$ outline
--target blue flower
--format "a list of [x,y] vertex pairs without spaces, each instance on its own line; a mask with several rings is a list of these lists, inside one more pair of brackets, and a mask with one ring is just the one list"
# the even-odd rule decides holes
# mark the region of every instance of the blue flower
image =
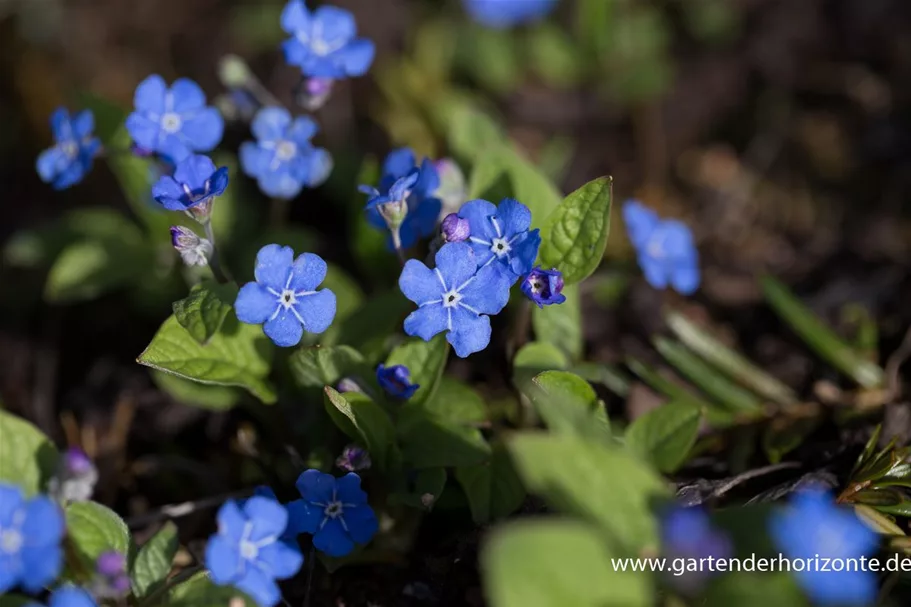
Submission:
[[166,209],[174,211],[190,211],[195,215],[207,217],[211,209],[211,204],[214,198],[223,194],[228,184],[228,167],[217,168],[210,158],[200,155],[188,155],[177,165],[174,176],[162,176],[152,187],[153,198]]
[[[430,236],[435,230],[442,204],[435,194],[439,186],[439,176],[431,160],[426,159],[417,167],[414,152],[408,148],[401,148],[391,152],[385,160],[379,187],[361,186],[360,190],[370,196],[366,206],[367,220],[375,227],[382,229],[388,228],[387,223],[380,210],[380,206],[392,203],[407,202],[407,213],[399,229],[399,234],[402,249],[414,245],[420,237]],[[389,245],[390,249],[396,248],[390,238]]]
[[[721,559],[730,557],[733,552],[733,545],[727,536],[713,527],[706,512],[701,507],[683,507],[675,505],[662,514],[660,521],[660,526],[663,555],[669,559],[701,559],[711,557]],[[711,572],[693,572],[682,576],[676,575],[671,578],[672,583],[680,590],[694,593],[701,589]]]
[[332,170],[332,157],[326,150],[314,147],[309,141],[317,132],[317,124],[307,116],[293,119],[286,109],[275,107],[267,107],[258,111],[252,123],[252,132],[258,141],[242,143],[240,150],[240,162],[245,173],[258,180],[259,187],[266,194],[275,198],[289,199],[298,195],[304,186],[314,187],[322,183]]
[[360,76],[366,73],[374,59],[374,44],[369,40],[356,37],[356,26],[353,15],[348,11],[332,6],[322,6],[310,13],[302,0],[291,0],[285,7],[281,16],[281,27],[293,37],[282,43],[286,62],[301,69],[304,76],[335,79]]
[[536,267],[522,280],[521,289],[524,294],[541,308],[545,305],[558,304],[565,302],[566,298],[562,293],[564,282],[561,272],[557,269],[545,270]]
[[300,515],[300,523],[305,532],[313,535],[313,546],[331,557],[343,557],[352,552],[356,544],[367,544],[378,531],[378,522],[372,509],[367,502],[367,495],[360,487],[360,478],[357,474],[349,473],[338,479],[329,474],[322,473],[312,468],[302,473],[295,484],[302,496]]
[[60,544],[66,530],[63,515],[57,504],[42,495],[27,501],[18,487],[7,484],[0,484],[0,595],[18,585],[27,592],[37,592],[56,579],[61,570],[63,553]]
[[311,333],[323,333],[331,324],[336,314],[336,295],[329,289],[316,290],[326,277],[327,265],[321,257],[311,253],[305,253],[294,259],[293,249],[275,244],[270,244],[259,250],[255,270],[255,282],[246,283],[239,291],[235,304],[237,318],[242,322],[252,324],[263,324],[264,333],[277,345],[284,347],[294,346],[299,343],[305,330]]
[[[853,512],[836,505],[829,494],[818,490],[795,493],[788,508],[774,514],[770,521],[770,530],[773,541],[787,558],[812,559],[816,557],[831,559],[859,558],[868,554],[878,546],[878,535],[862,523]],[[838,605],[869,604],[875,601],[877,594],[877,576],[870,571],[846,570],[840,572],[816,571],[810,567],[794,573],[803,589],[812,600],[821,605]]]
[[403,365],[395,365],[387,367],[381,363],[376,370],[376,377],[379,384],[388,394],[396,398],[403,399],[408,399],[415,393],[420,386],[411,382],[409,369]]
[[[97,603],[89,593],[82,588],[72,585],[66,585],[59,588],[52,593],[48,602],[48,607],[97,607]],[[41,604],[35,603],[30,603],[29,607],[33,605],[38,606]]]
[[280,540],[288,521],[288,513],[282,505],[270,498],[255,496],[247,500],[241,508],[235,501],[227,501],[218,511],[218,533],[210,538],[207,546],[205,562],[211,573],[211,580],[218,585],[232,585],[247,593],[262,607],[271,607],[280,601],[281,593],[275,581],[289,578],[296,574],[305,560],[299,550]]
[[[293,547],[298,548],[297,538],[304,530],[300,528],[299,521],[299,517],[296,515],[297,509],[296,501],[291,502],[283,505],[288,513],[288,521],[285,529],[279,538],[280,541],[287,543]],[[255,488],[253,496],[267,498],[279,502],[278,498],[272,488],[267,486],[259,486]],[[245,504],[247,500],[245,500],[241,503],[241,507]]]
[[447,340],[460,358],[488,347],[491,331],[489,315],[498,314],[507,304],[510,286],[508,278],[494,264],[478,268],[476,257],[468,243],[446,243],[435,255],[436,268],[430,269],[421,262],[413,259],[408,260],[399,279],[399,286],[404,295],[420,307],[404,320],[404,330],[408,335],[417,336],[427,341],[440,332],[447,331]]
[[485,200],[478,199],[467,202],[459,211],[458,215],[469,221],[471,232],[470,243],[476,255],[480,268],[491,264],[501,269],[512,285],[523,275],[531,271],[538,252],[541,240],[538,229],[529,231],[531,223],[531,213],[527,207],[514,199],[505,198],[496,206]]
[[83,110],[71,118],[67,110],[61,106],[51,116],[50,122],[56,144],[39,155],[36,164],[36,169],[43,182],[50,183],[57,190],[65,189],[81,181],[86,173],[92,169],[93,161],[101,146],[100,141],[91,135],[94,129],[94,118],[91,111]]
[[684,223],[674,220],[661,220],[655,212],[636,201],[629,201],[624,204],[623,215],[629,238],[637,253],[638,262],[649,284],[658,289],[664,289],[669,285],[682,294],[687,295],[694,293],[700,284],[700,273],[698,263],[698,253],[693,242],[691,231]]
[[463,0],[464,6],[473,19],[488,27],[501,29],[543,18],[555,8],[558,0]]
[[132,138],[139,147],[161,153],[177,163],[192,152],[207,152],[213,150],[222,139],[224,124],[221,114],[213,107],[206,106],[206,96],[194,81],[185,78],[177,79],[169,89],[162,76],[152,75],[139,84],[134,95],[135,111],[129,115],[126,121],[126,127]]

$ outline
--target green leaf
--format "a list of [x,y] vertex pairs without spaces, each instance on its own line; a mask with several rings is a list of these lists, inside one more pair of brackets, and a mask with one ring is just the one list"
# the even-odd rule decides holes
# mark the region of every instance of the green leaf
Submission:
[[855,512],[858,517],[866,526],[880,534],[888,535],[905,536],[904,531],[895,523],[893,519],[869,506],[860,504],[854,506]]
[[535,432],[525,432],[513,436],[508,445],[518,470],[528,490],[543,497],[555,507],[565,512],[583,517],[596,523],[616,542],[624,547],[627,552],[638,553],[642,550],[656,550],[658,545],[657,523],[652,511],[657,499],[667,497],[668,491],[662,479],[648,466],[623,448],[581,440],[577,437],[565,435],[551,435]]
[[647,572],[620,571],[614,564],[614,556],[599,536],[597,529],[584,522],[566,519],[514,521],[496,529],[483,547],[480,562],[487,596],[494,607],[538,607],[561,606],[584,607],[644,607],[652,605],[653,581]]
[[371,365],[378,363],[386,350],[385,341],[399,329],[405,316],[414,309],[414,305],[403,296],[400,290],[396,288],[373,296],[346,319],[334,323],[322,336],[321,342],[323,346],[334,345],[348,345],[358,350]]
[[49,479],[53,476],[59,457],[56,447],[39,429],[29,422],[0,409],[0,481],[11,483],[21,488],[25,495],[29,496],[43,491]]
[[389,500],[389,505],[400,504],[424,510],[430,510],[435,502],[439,499],[445,487],[447,476],[446,470],[441,467],[436,468],[429,468],[417,471],[415,475],[413,485],[391,494]]
[[684,344],[708,362],[727,375],[762,396],[780,404],[787,405],[797,401],[797,396],[791,389],[770,375],[766,373],[735,351],[726,346],[678,312],[671,311],[665,317],[668,325],[680,340]]
[[449,127],[447,135],[449,146],[458,157],[471,160],[475,159],[493,146],[498,146],[505,140],[501,127],[487,114],[469,104],[461,104],[453,111],[449,121]]
[[414,408],[418,408],[448,422],[476,425],[486,422],[488,418],[487,409],[484,401],[478,392],[462,382],[449,377],[442,377],[438,389],[432,397],[418,406],[410,399],[403,404],[400,410],[400,415],[404,420]]
[[483,87],[494,93],[502,94],[512,91],[521,81],[523,66],[516,48],[515,40],[509,31],[492,29],[471,23],[463,28],[458,48],[459,52],[457,56],[463,68]]
[[883,385],[883,369],[860,355],[833,332],[780,282],[768,275],[761,279],[762,289],[766,299],[776,312],[817,354],[865,388],[877,388]]
[[566,369],[569,365],[569,361],[563,351],[553,344],[533,341],[523,346],[516,354],[513,361],[513,383],[521,389],[529,383],[538,374],[545,371]]
[[386,362],[386,366],[403,365],[409,369],[412,383],[421,386],[409,400],[409,404],[418,405],[433,397],[443,373],[449,352],[449,345],[445,338],[444,334],[440,333],[429,341],[425,341],[419,338],[410,338],[391,352]]
[[628,394],[630,384],[632,380],[627,375],[614,366],[602,363],[582,362],[572,366],[568,370],[593,383],[601,384],[616,394],[624,397]]
[[593,273],[601,262],[606,245],[610,224],[612,178],[603,177],[592,181],[570,194],[546,220],[541,233],[542,240],[539,255],[543,267],[560,269],[567,285],[579,282]]
[[467,497],[474,523],[483,524],[509,515],[521,505],[526,495],[525,489],[517,473],[507,450],[502,444],[494,444],[492,448],[490,459],[480,464],[456,468],[455,476]]
[[748,572],[739,573],[735,575],[721,575],[709,585],[705,600],[706,607],[765,607],[770,604],[785,607],[809,607],[810,603],[804,596],[794,576],[785,572],[779,572],[760,574]]
[[546,371],[533,378],[533,387],[527,391],[538,413],[550,430],[555,433],[581,437],[596,441],[611,442],[613,438],[604,406],[589,383],[580,377],[571,373],[560,371]]
[[24,607],[37,604],[34,598],[16,594],[4,594],[0,596],[0,607]]
[[532,311],[532,323],[537,341],[549,343],[561,349],[571,361],[577,361],[582,357],[583,348],[581,300],[578,285],[568,285],[562,290],[567,299],[564,303],[555,305],[547,305],[542,308],[534,307]]
[[661,472],[668,473],[674,472],[684,463],[696,440],[701,419],[701,412],[699,408],[687,402],[670,402],[646,413],[634,420],[625,433],[626,444],[628,448],[650,460]]
[[505,147],[503,153],[512,185],[514,197],[529,208],[532,216],[531,228],[545,228],[545,223],[560,205],[563,198],[561,193],[547,176],[540,169],[521,154],[513,147]]
[[546,22],[540,24],[529,32],[527,44],[527,52],[531,66],[544,82],[553,87],[560,88],[569,88],[578,84],[582,75],[582,58],[579,54],[577,45],[561,27],[555,24]]
[[328,264],[328,269],[326,277],[320,287],[330,289],[336,296],[337,304],[336,315],[333,322],[339,322],[350,316],[364,303],[365,299],[363,290],[358,283],[341,268],[333,264]]
[[325,403],[327,412],[339,428],[351,438],[361,443],[368,451],[372,459],[381,471],[385,471],[391,462],[392,452],[395,445],[395,429],[389,415],[377,404],[372,401],[364,394],[352,392],[342,394],[327,385],[324,389],[326,397]]
[[168,373],[153,370],[151,374],[152,379],[156,386],[181,404],[216,411],[229,410],[239,403],[242,397],[242,393],[239,389],[224,386],[203,384]]
[[198,573],[187,580],[171,588],[166,603],[169,607],[224,607],[232,605],[234,599],[240,599],[242,603],[248,607],[253,607],[258,604],[241,591],[231,586],[217,585],[210,579],[208,573],[204,571]]
[[131,568],[131,580],[134,596],[141,598],[156,590],[160,584],[164,582],[171,570],[174,557],[179,547],[178,529],[173,522],[168,521],[140,548]]
[[137,362],[155,369],[205,384],[243,387],[266,404],[273,404],[276,400],[275,391],[266,379],[271,367],[272,345],[262,332],[261,326],[241,323],[232,315],[228,316],[219,330],[205,346],[200,345],[179,323],[173,314],[162,325],[145,351],[138,357]]
[[75,502],[67,505],[65,513],[67,532],[69,540],[88,570],[94,570],[94,564],[99,556],[105,551],[116,551],[125,555],[129,553],[131,539],[129,531],[123,520],[113,511],[97,502]]
[[364,379],[371,377],[371,370],[360,353],[353,348],[343,345],[339,346],[319,346],[297,349],[290,356],[289,363],[293,376],[299,385],[306,388],[321,388],[328,385],[335,386],[343,377],[354,376]]
[[508,168],[500,145],[487,150],[481,155],[472,168],[468,188],[468,199],[480,198],[490,191],[506,173]]
[[178,322],[199,344],[206,345],[213,336],[218,332],[231,309],[236,298],[238,290],[235,284],[202,283],[193,287],[188,297],[173,303],[173,311]]

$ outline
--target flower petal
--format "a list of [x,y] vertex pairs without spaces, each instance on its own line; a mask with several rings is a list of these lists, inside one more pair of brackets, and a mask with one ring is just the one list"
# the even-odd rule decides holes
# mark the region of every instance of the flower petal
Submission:
[[27,546],[42,546],[59,544],[64,534],[65,527],[63,514],[56,503],[47,498],[38,496],[29,501],[25,507],[25,517],[21,529]]
[[311,32],[323,42],[327,46],[334,49],[344,47],[356,34],[356,23],[351,12],[334,6],[322,5],[313,14],[314,23]]
[[532,219],[530,211],[527,206],[512,198],[504,198],[497,207],[497,216],[504,231],[503,233],[511,236],[526,231],[530,228]]
[[184,119],[180,133],[187,141],[187,145],[194,150],[207,152],[213,150],[221,141],[224,130],[224,121],[220,113],[216,108],[209,107],[197,112],[192,117]]
[[296,482],[296,487],[305,501],[312,502],[328,503],[332,501],[334,492],[336,488],[336,479],[332,475],[324,473],[314,469],[308,469],[301,474]]
[[285,138],[285,133],[291,123],[291,117],[289,113],[286,109],[278,107],[265,107],[258,111],[251,126],[251,130],[258,141],[275,141]]
[[307,500],[301,498],[290,502],[285,505],[288,512],[288,524],[284,535],[294,537],[302,533],[314,534],[325,516],[323,508],[311,505]]
[[304,253],[297,257],[291,267],[291,281],[289,287],[296,292],[307,291],[315,291],[325,278],[327,273],[327,264],[321,257],[312,253]]
[[261,190],[270,197],[290,200],[299,194],[304,185],[287,170],[278,170],[280,171],[268,172],[259,178],[258,183]]
[[293,120],[285,132],[283,137],[301,146],[306,146],[318,131],[318,127],[315,121],[306,116],[299,116]]
[[51,114],[50,121],[52,132],[56,141],[71,141],[74,137],[69,113],[66,107],[59,107]]
[[348,534],[354,542],[361,544],[365,544],[369,542],[378,531],[378,521],[372,508],[367,505],[352,507],[345,507],[343,516],[348,529]]
[[70,159],[60,148],[56,146],[43,151],[39,156],[36,162],[36,169],[41,179],[46,183],[51,181],[68,166]]
[[225,585],[234,582],[242,569],[241,558],[238,545],[231,542],[225,536],[216,534],[210,538],[206,547],[205,558],[205,564],[210,573],[212,579],[216,584]]
[[11,589],[17,585],[22,572],[22,564],[18,555],[9,555],[5,553],[0,553],[0,594],[4,593]]
[[437,198],[426,198],[416,208],[408,214],[403,225],[407,224],[410,230],[414,232],[416,236],[427,237],[435,232],[440,213],[442,202]]
[[416,166],[414,152],[409,148],[399,148],[390,152],[384,161],[382,169],[382,173],[384,177],[389,176],[396,180],[406,175]]
[[171,111],[180,114],[184,114],[200,110],[205,107],[206,101],[205,94],[196,82],[188,78],[180,78],[173,83],[170,89],[172,101]]
[[491,264],[478,270],[476,276],[459,292],[462,296],[461,302],[480,313],[493,315],[501,312],[508,302],[510,291],[510,278],[495,264]]
[[48,603],[48,607],[98,607],[92,596],[82,588],[74,586],[62,586],[52,593]]
[[177,165],[191,155],[193,151],[187,142],[190,141],[179,134],[168,133],[160,132],[156,150],[168,161],[173,165]]
[[140,112],[160,115],[165,112],[165,99],[168,88],[166,83],[160,75],[154,74],[148,77],[139,84],[134,94],[134,107]]
[[522,275],[526,274],[532,270],[539,251],[541,240],[539,230],[537,229],[522,234],[513,242],[511,250],[508,256],[509,264],[509,268],[514,276],[511,285]]
[[313,545],[318,549],[328,555],[334,557],[340,557],[345,556],[351,553],[355,547],[353,542],[344,529],[338,519],[327,519],[325,525],[313,537]]
[[300,0],[291,0],[285,6],[281,14],[281,26],[284,31],[288,33],[293,34],[300,30],[310,29],[311,17],[304,3]]
[[420,167],[419,178],[413,189],[416,194],[419,194],[422,199],[432,197],[440,185],[440,178],[434,163],[429,158],[425,158]]
[[261,548],[258,555],[257,562],[271,576],[278,579],[285,579],[294,576],[300,569],[305,559],[299,550],[281,542],[276,542]]
[[287,309],[279,305],[277,316],[266,321],[263,326],[264,333],[277,345],[281,347],[293,347],[299,343],[303,334],[303,327],[300,321],[291,309]]
[[404,321],[403,326],[405,333],[411,336],[417,336],[426,341],[428,341],[437,334],[448,329],[449,325],[449,312],[440,304],[425,305],[412,312]]
[[277,538],[281,536],[287,525],[288,514],[285,508],[276,500],[267,497],[253,496],[246,501],[243,507],[243,512],[252,524],[249,540],[255,543],[271,538]]
[[204,188],[206,183],[213,175],[216,170],[216,166],[208,156],[194,154],[189,156],[179,163],[174,174],[174,180],[181,184],[186,184],[193,190],[199,190]]
[[246,518],[236,500],[227,500],[219,509],[216,517],[218,524],[218,533],[234,543],[239,543],[241,539],[244,526],[247,522]]
[[312,294],[305,295],[300,297],[294,307],[303,321],[303,327],[307,332],[317,334],[321,333],[328,329],[335,317],[337,305],[335,293],[328,289],[323,289]]
[[93,113],[89,110],[84,110],[79,112],[73,117],[71,125],[74,138],[78,140],[84,139],[90,135],[94,129],[95,122]]
[[667,271],[663,260],[659,260],[644,254],[638,256],[639,265],[643,272],[647,282],[654,288],[659,289],[663,289],[667,287],[668,281]]
[[698,289],[700,282],[700,273],[698,265],[686,263],[687,264],[679,264],[671,271],[670,282],[674,289],[684,295],[691,295]]
[[476,199],[467,202],[461,207],[458,213],[459,218],[468,219],[471,230],[471,238],[489,242],[498,236],[490,219],[492,216],[496,215],[497,211],[496,206],[488,201],[480,199]]
[[310,51],[308,47],[304,45],[296,38],[291,38],[282,42],[282,49],[285,57],[285,61],[290,65],[299,67],[303,70],[310,56]]
[[435,256],[436,268],[445,281],[446,290],[458,289],[476,274],[477,268],[476,260],[472,249],[468,244],[461,242],[449,243],[442,246]]
[[367,504],[367,495],[361,488],[361,478],[357,474],[350,472],[336,481],[337,493],[337,499],[346,504]]
[[437,276],[435,272],[419,261],[414,259],[410,259],[406,262],[398,281],[399,288],[408,299],[420,306],[432,301],[440,300],[445,287]]
[[20,553],[22,568],[20,578],[20,586],[30,593],[36,593],[59,576],[63,563],[63,552],[59,545],[52,546],[24,547]]
[[210,186],[209,190],[212,196],[219,196],[223,194],[227,187],[229,182],[228,169],[227,167],[220,167],[215,172],[210,179]]
[[490,318],[485,315],[479,316],[462,307],[453,308],[452,317],[452,329],[447,335],[447,341],[452,345],[457,356],[464,358],[475,352],[485,349],[489,344],[491,333]]
[[260,249],[257,255],[255,270],[255,277],[258,282],[279,292],[285,289],[289,279],[294,255],[291,247],[283,247],[277,244],[269,244]]
[[125,126],[133,141],[140,147],[150,150],[156,150],[159,144],[160,124],[147,118],[144,114],[137,112],[133,112],[127,117]]
[[375,47],[372,41],[362,38],[350,42],[327,57],[337,69],[346,76],[353,77],[358,77],[364,75],[368,70],[373,61],[375,54]]
[[171,176],[162,176],[152,187],[152,194],[153,198],[168,210],[177,211],[181,211],[185,209],[187,205],[186,196],[182,187]]
[[657,213],[635,200],[631,200],[626,202],[623,206],[622,212],[627,231],[628,236],[632,245],[637,249],[645,245],[654,229],[659,225],[660,221]]
[[281,599],[281,593],[275,581],[259,568],[255,566],[247,566],[242,576],[233,584],[238,588],[248,594],[255,600],[259,607],[272,607],[278,603]]
[[12,520],[13,515],[22,505],[24,498],[20,489],[16,486],[0,484],[0,526],[10,525]]
[[260,147],[258,144],[251,141],[247,141],[241,144],[239,152],[241,167],[245,174],[254,178],[260,178],[267,174],[272,159],[273,153]]
[[305,182],[307,186],[313,188],[318,186],[325,182],[333,168],[333,160],[331,154],[326,150],[322,148],[313,148],[305,157],[308,166],[307,175]]

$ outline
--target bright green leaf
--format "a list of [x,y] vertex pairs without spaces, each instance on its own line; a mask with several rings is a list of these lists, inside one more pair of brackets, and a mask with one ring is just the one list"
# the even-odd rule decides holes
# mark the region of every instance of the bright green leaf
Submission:
[[336,295],[337,305],[336,315],[333,322],[340,322],[354,313],[365,300],[364,293],[360,285],[341,268],[333,264],[328,264],[328,269],[326,277],[320,287],[331,290]]
[[513,361],[513,383],[521,389],[529,383],[533,377],[544,371],[566,369],[569,365],[569,361],[563,351],[553,344],[542,342],[530,342],[522,347],[516,354]]
[[601,384],[616,394],[624,397],[628,394],[630,384],[632,380],[624,373],[614,366],[603,363],[583,362],[571,366],[568,370],[593,383]]
[[810,603],[803,594],[794,575],[786,572],[762,573],[743,572],[736,575],[721,575],[708,586],[704,604],[707,607],[765,607],[770,604],[785,607],[809,607]]
[[209,577],[208,572],[202,571],[170,589],[167,603],[168,607],[224,607],[232,605],[232,599],[241,599],[242,603],[248,607],[254,607],[257,603],[235,587],[224,585],[216,585]]
[[468,200],[481,197],[491,190],[506,173],[508,167],[503,157],[502,147],[498,145],[485,151],[474,164],[471,171],[468,189]]
[[179,323],[173,314],[162,325],[150,344],[137,360],[140,364],[205,384],[243,387],[266,404],[270,404],[276,401],[275,391],[266,379],[271,367],[272,345],[262,332],[261,326],[241,323],[229,314],[219,330],[205,346],[200,345]]
[[525,489],[517,474],[506,447],[496,443],[492,448],[489,460],[479,464],[457,468],[454,475],[467,496],[474,523],[483,524],[509,515],[521,505],[526,495]]
[[113,550],[127,555],[130,547],[130,533],[124,521],[113,511],[97,502],[73,502],[67,506],[65,513],[68,538],[81,558],[85,567],[92,571],[97,558],[104,552]]
[[549,268],[553,267],[560,270],[567,285],[579,282],[593,273],[600,263],[604,253],[610,225],[612,178],[603,177],[592,181],[570,194],[546,220],[541,233],[542,241],[539,254],[542,265]]
[[562,290],[567,299],[564,303],[555,305],[547,305],[542,308],[534,307],[532,311],[532,323],[537,341],[553,344],[560,349],[573,361],[579,360],[583,353],[583,343],[581,302],[578,285],[568,285]]
[[547,220],[560,206],[563,198],[561,193],[547,176],[540,169],[521,154],[513,147],[506,147],[503,152],[513,190],[514,197],[530,209],[532,217],[531,228],[544,228]]
[[6,411],[0,409],[0,481],[11,483],[21,488],[27,496],[43,491],[49,479],[53,476],[59,456],[56,446],[39,429],[29,422]]
[[409,400],[411,405],[419,405],[431,398],[435,393],[444,369],[449,352],[449,345],[445,338],[445,334],[440,333],[429,341],[425,341],[419,338],[410,338],[392,351],[386,361],[385,366],[403,365],[409,369],[412,383],[421,386]]
[[765,428],[762,437],[762,447],[770,462],[774,464],[779,462],[788,453],[801,445],[808,436],[819,426],[820,420],[813,418],[799,418],[789,419],[783,417],[775,420]]
[[351,438],[361,443],[368,451],[373,461],[382,472],[391,462],[392,452],[395,445],[395,429],[389,416],[380,406],[369,399],[366,395],[354,392],[340,393],[330,386],[326,386],[324,390],[326,397],[325,403],[327,412],[339,428]]
[[488,417],[485,402],[478,392],[462,382],[449,377],[443,377],[434,395],[418,406],[410,399],[401,406],[400,417],[406,418],[411,410],[417,407],[445,421],[465,424],[478,425],[486,421]]
[[672,402],[663,405],[635,419],[627,429],[625,435],[626,445],[630,450],[647,458],[662,472],[669,473],[676,471],[685,461],[697,438],[702,413],[699,408],[687,402]]
[[231,410],[242,398],[242,391],[236,388],[214,385],[203,384],[168,373],[152,370],[151,375],[152,379],[156,386],[176,401],[184,405],[217,411]]
[[300,348],[293,352],[289,360],[289,364],[295,379],[300,386],[307,388],[321,388],[328,385],[334,386],[343,378],[349,376],[358,376],[366,380],[371,374],[371,370],[360,353],[348,346],[317,346],[309,348]]
[[547,371],[533,378],[533,387],[526,388],[538,413],[551,432],[586,438],[595,441],[611,442],[613,438],[604,406],[589,383],[577,375],[562,371]]
[[322,336],[321,342],[323,346],[334,345],[348,345],[358,350],[371,365],[380,362],[380,357],[385,354],[386,348],[385,344],[390,335],[400,328],[403,320],[408,313],[414,309],[414,305],[403,296],[400,290],[396,288],[373,296],[346,319],[335,323]]
[[447,137],[450,147],[458,157],[465,159],[475,159],[486,150],[501,144],[504,138],[501,128],[489,115],[468,104],[462,104],[456,108],[450,117]]
[[237,287],[233,284],[204,283],[195,286],[187,297],[174,303],[173,308],[174,315],[181,326],[185,328],[195,340],[204,346],[215,335],[231,310],[237,294]]
[[140,599],[153,591],[166,579],[171,570],[174,557],[179,547],[178,529],[173,522],[168,521],[140,548],[131,568],[131,581],[134,595]]

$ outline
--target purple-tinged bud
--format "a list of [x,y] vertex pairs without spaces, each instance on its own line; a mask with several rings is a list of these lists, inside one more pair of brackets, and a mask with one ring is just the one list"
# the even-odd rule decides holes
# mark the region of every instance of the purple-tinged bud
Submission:
[[147,158],[153,156],[156,152],[154,150],[141,147],[137,144],[135,142],[131,142],[130,151],[136,156],[142,158]]
[[119,598],[125,596],[130,589],[130,581],[127,572],[127,564],[125,555],[116,551],[107,551],[98,556],[95,567],[96,574],[92,584],[92,593],[101,598]]
[[326,78],[310,77],[302,80],[296,91],[296,100],[298,104],[310,112],[318,110],[325,105],[331,95],[334,82],[332,79]]
[[444,217],[449,214],[457,212],[468,199],[467,183],[463,172],[454,160],[447,158],[437,160],[433,163],[439,177],[439,186],[433,195],[441,200],[442,204],[440,217]]
[[462,242],[468,239],[470,235],[470,225],[468,220],[460,217],[455,213],[451,213],[445,217],[441,223],[441,236],[445,242]]
[[359,384],[353,378],[345,377],[340,380],[336,387],[337,391],[341,393],[352,392],[363,392],[363,391]]
[[187,266],[204,266],[208,264],[209,257],[212,256],[213,248],[210,242],[206,238],[201,238],[191,229],[181,226],[172,226],[170,229],[172,245],[179,252],[182,259]]
[[368,469],[371,467],[371,460],[368,452],[357,445],[352,444],[345,447],[342,453],[336,460],[336,466],[346,471],[351,472]]
[[541,308],[545,305],[558,304],[562,303],[567,299],[562,293],[564,282],[561,272],[555,268],[551,270],[543,270],[536,266],[522,281],[521,288],[524,294]]
[[63,456],[65,468],[75,475],[84,474],[94,469],[92,461],[84,451],[78,447],[69,447]]
[[125,573],[126,567],[126,558],[122,553],[115,551],[107,551],[100,554],[96,562],[96,572],[100,575],[107,577],[115,577]]
[[55,475],[50,480],[48,484],[48,493],[59,502],[65,504],[71,502],[86,501],[90,499],[98,479],[98,473],[96,468],[85,452],[77,447],[71,447],[60,457]]

